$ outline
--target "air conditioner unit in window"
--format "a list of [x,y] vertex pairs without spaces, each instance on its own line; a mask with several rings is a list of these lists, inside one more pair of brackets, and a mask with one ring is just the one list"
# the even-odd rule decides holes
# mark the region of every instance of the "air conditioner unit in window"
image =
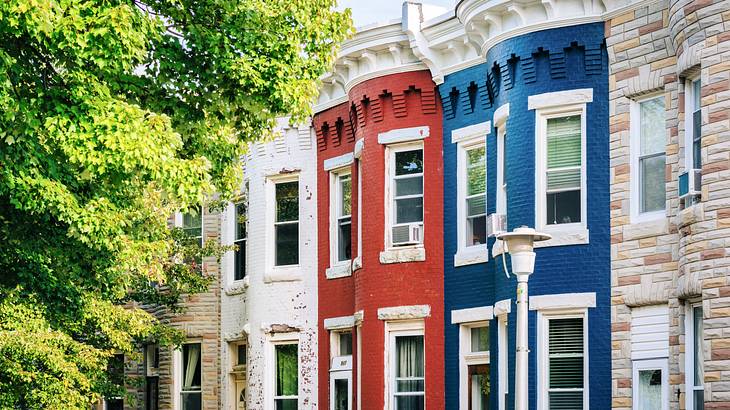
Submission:
[[692,197],[696,196],[701,194],[701,169],[690,169],[679,175],[678,184],[679,197],[683,200]]
[[505,214],[492,213],[487,216],[487,235],[490,237],[494,237],[501,233],[505,232],[507,228],[507,219]]
[[419,244],[423,241],[423,223],[409,223],[411,224],[398,225],[392,227],[392,242],[393,246],[399,246]]

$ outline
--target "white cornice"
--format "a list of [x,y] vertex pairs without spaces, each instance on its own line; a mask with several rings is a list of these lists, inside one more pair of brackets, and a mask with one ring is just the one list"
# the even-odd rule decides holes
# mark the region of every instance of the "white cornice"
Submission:
[[403,72],[428,69],[435,83],[440,85],[446,75],[477,65],[485,61],[486,53],[493,47],[506,39],[541,30],[604,21],[638,6],[654,3],[660,0],[460,0],[452,10],[434,10],[418,3],[404,2],[402,19],[358,28],[354,37],[343,43],[333,70],[322,78],[319,98],[314,108],[317,113],[347,100],[349,91],[361,82],[381,76]]

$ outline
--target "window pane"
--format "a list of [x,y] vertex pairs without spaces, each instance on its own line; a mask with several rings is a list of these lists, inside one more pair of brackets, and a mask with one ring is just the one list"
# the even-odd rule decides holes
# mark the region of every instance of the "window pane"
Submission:
[[235,239],[238,240],[246,238],[246,207],[244,203],[240,203],[235,205],[236,229],[236,235]]
[[423,336],[398,336],[396,339],[396,378],[409,377],[424,377],[424,365]]
[[276,402],[276,409],[279,410],[298,410],[298,399],[277,399]]
[[145,387],[145,410],[158,410],[159,404],[159,377],[147,377]]
[[185,233],[189,236],[193,238],[198,238],[200,246],[202,246],[202,214],[200,210],[194,210],[188,213],[184,213],[182,216],[182,228]]
[[581,166],[581,115],[577,115],[559,118],[552,118],[547,120],[547,169],[575,166]]
[[483,374],[471,374],[470,379],[470,410],[487,410],[489,407],[489,393],[490,389],[489,382],[489,377],[487,373]]
[[414,195],[418,195],[423,194],[423,176],[417,176],[415,177],[403,178],[395,180],[395,186],[396,196]]
[[467,233],[467,246],[474,245],[482,244],[486,243],[487,238],[486,227],[486,216],[483,215],[478,217],[468,218],[467,221],[468,232]]
[[246,345],[237,345],[237,365],[245,365],[247,361],[247,356]]
[[395,400],[396,402],[396,410],[420,410],[424,409],[424,396],[420,395],[416,396],[397,396]]
[[423,172],[423,149],[416,149],[418,150],[395,152],[395,175],[401,175],[419,173]]
[[640,370],[639,372],[638,404],[639,404],[638,408],[645,410],[662,410],[662,380],[661,370],[657,369],[653,369],[651,370]]
[[473,197],[467,199],[467,217],[472,216],[486,214],[486,196],[484,195]]
[[[584,380],[583,339],[583,318],[569,318],[565,319],[549,319],[549,341],[548,345],[549,353],[549,388],[553,389],[576,388],[582,388]],[[553,398],[551,392],[551,408],[554,399],[558,401],[570,400],[570,397],[564,398],[557,396]]]
[[202,408],[201,393],[182,393],[182,406],[183,410],[201,410]]
[[339,334],[339,354],[342,356],[352,355],[352,332],[343,332]]
[[238,248],[234,253],[234,280],[240,280],[244,278],[246,274],[246,240],[242,240],[235,242]]
[[396,387],[396,392],[400,393],[419,392],[424,392],[424,379],[419,379],[417,380],[398,380]]
[[340,183],[340,216],[351,215],[351,179],[350,175],[349,175],[339,177]]
[[351,220],[348,216],[348,218],[343,218],[338,221],[338,260],[342,261],[351,259]]
[[349,410],[348,404],[349,402],[349,391],[348,380],[344,379],[335,379],[334,382],[334,392],[335,396],[334,401],[334,410]]
[[201,390],[201,354],[201,344],[184,344],[182,351],[182,376],[182,390]]
[[640,178],[641,188],[641,212],[647,212],[665,209],[665,155],[659,155],[640,160],[640,166],[641,174]]
[[467,196],[469,196],[481,193],[486,192],[486,166],[485,147],[480,147],[467,151]]
[[298,181],[294,181],[290,182],[276,184],[276,221],[278,222],[298,220],[299,216]]
[[397,199],[396,201],[396,224],[415,222],[423,222],[423,197],[419,198]]
[[[288,344],[286,345],[278,345],[275,347],[276,355],[276,396],[298,396],[298,344]],[[294,400],[295,407],[292,408],[296,409],[297,400]]]
[[583,391],[572,391],[568,392],[564,391],[556,391],[554,392],[549,392],[549,410],[583,410]]
[[696,390],[692,393],[694,394],[694,398],[693,402],[694,406],[694,410],[704,410],[704,391],[702,390]]
[[693,115],[693,167],[696,169],[700,169],[702,164],[701,159],[701,138],[702,134],[701,125],[702,122],[701,117],[701,111],[695,111]]
[[704,363],[703,340],[703,310],[701,306],[697,306],[693,308],[693,315],[694,353],[693,357],[694,363],[694,382],[695,386],[704,386]]
[[547,190],[549,191],[570,189],[573,188],[580,188],[581,182],[581,169],[573,169],[557,171],[547,171]]
[[289,223],[275,226],[276,246],[276,265],[278,266],[298,264],[299,249],[298,248],[299,241],[298,228],[298,223]]
[[664,101],[663,97],[659,97],[640,103],[640,156],[664,152],[666,143],[666,130]]
[[701,82],[698,78],[698,80],[692,82],[693,91],[692,89],[693,97],[693,104],[694,110],[700,110],[701,106]]
[[555,193],[551,193],[547,194],[547,224],[552,224],[575,223],[581,221],[581,193],[579,189],[574,191],[570,191]]
[[124,404],[123,399],[107,399],[106,402],[106,410],[124,410]]
[[484,326],[485,327],[475,327],[470,329],[471,333],[471,352],[484,352],[489,351],[489,334],[488,327]]

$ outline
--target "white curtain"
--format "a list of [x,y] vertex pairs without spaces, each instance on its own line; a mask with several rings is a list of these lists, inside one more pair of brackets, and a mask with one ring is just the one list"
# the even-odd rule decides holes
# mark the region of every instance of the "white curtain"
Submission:
[[186,365],[186,369],[184,377],[184,383],[183,388],[186,390],[194,386],[193,384],[198,364],[200,353],[200,345],[194,344],[196,345],[187,345],[188,356]]

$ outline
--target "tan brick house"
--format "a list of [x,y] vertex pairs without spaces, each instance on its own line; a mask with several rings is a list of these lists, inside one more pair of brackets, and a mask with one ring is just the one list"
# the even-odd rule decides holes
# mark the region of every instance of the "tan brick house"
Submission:
[[730,250],[730,78],[730,1],[722,0],[640,2],[606,22],[606,39],[610,68],[610,122],[612,273],[612,327],[613,409],[711,409],[730,408]]

